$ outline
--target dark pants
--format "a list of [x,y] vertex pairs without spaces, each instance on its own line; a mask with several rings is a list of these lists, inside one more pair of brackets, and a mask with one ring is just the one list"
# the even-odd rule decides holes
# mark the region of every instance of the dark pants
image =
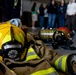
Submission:
[[44,17],[44,27],[47,28],[48,24],[48,17]]
[[44,16],[40,16],[39,18],[40,20],[39,24],[40,22],[40,28],[42,28],[44,23]]
[[56,14],[49,14],[48,21],[48,28],[54,28],[56,18]]
[[75,30],[74,26],[75,28],[75,15],[73,16],[67,16],[66,21],[66,25],[68,28],[68,29],[72,31],[73,30]]
[[59,17],[59,25],[60,27],[64,27],[65,25],[65,14],[61,14],[57,17]]

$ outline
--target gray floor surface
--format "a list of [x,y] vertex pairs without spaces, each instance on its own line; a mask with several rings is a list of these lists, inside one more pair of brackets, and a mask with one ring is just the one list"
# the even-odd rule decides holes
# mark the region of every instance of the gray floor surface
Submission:
[[[64,48],[59,47],[58,49],[54,49],[55,51],[61,55],[71,53],[76,53],[76,50],[62,49]],[[33,28],[32,30],[30,26],[28,29],[28,32],[33,32],[31,33],[37,34],[40,30],[40,28],[38,26],[37,29],[33,30]],[[73,42],[72,46],[75,46],[76,48],[76,33],[73,40]],[[48,44],[44,43],[50,48],[52,48],[51,44]]]

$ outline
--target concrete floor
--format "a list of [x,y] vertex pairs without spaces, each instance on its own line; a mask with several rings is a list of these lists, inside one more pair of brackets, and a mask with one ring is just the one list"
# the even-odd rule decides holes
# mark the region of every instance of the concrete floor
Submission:
[[[55,51],[61,55],[71,53],[76,53],[76,50],[62,49],[64,48],[59,47],[58,49],[54,49]],[[35,34],[39,34],[38,33],[40,30],[40,28],[38,28],[34,30],[31,29],[31,27],[29,27],[28,32],[31,32]],[[75,46],[76,48],[76,33],[73,40],[73,42],[72,46]],[[52,48],[51,44],[46,43],[48,44],[44,43],[50,48]]]

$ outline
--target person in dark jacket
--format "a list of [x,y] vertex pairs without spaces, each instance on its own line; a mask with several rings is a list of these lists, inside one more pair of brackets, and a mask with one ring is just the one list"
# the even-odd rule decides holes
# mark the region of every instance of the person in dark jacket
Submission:
[[64,27],[65,25],[65,19],[66,9],[67,7],[65,3],[65,0],[61,0],[60,4],[58,8],[58,13],[59,23],[59,27]]
[[5,21],[9,20],[13,18],[20,18],[20,12],[21,4],[21,0],[4,0],[4,4],[3,2],[4,6],[4,19]]
[[48,8],[48,15],[49,13],[48,22],[48,28],[54,28],[55,21],[57,13],[57,5],[55,1],[53,0],[51,2],[51,3]]
[[48,23],[48,5],[46,5],[44,9],[44,26],[46,30]]
[[44,8],[42,2],[39,8],[39,20],[40,28],[42,28],[44,23]]

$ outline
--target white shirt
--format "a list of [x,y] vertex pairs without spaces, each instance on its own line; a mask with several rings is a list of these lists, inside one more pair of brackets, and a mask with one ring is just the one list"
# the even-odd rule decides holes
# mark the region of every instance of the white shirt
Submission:
[[44,11],[44,17],[48,17],[48,13],[46,8]]
[[67,15],[72,16],[70,15],[75,15],[76,11],[76,3],[74,2],[70,3],[70,1],[67,7]]

